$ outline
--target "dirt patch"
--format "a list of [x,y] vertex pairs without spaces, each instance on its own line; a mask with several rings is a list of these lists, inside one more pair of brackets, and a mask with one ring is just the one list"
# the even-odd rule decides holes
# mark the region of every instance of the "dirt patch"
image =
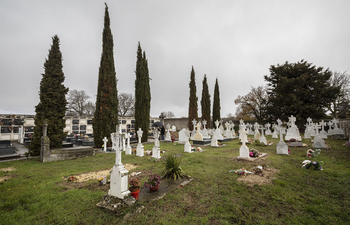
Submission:
[[[64,187],[62,191],[65,191],[73,188],[78,189],[87,189],[91,191],[101,190],[107,192],[110,188],[109,182],[108,180],[106,185],[100,185],[100,183],[96,179],[100,176],[106,175],[105,176],[109,175],[112,169],[113,168],[109,169],[94,171],[87,173],[75,175],[71,175],[77,180],[72,181],[68,181],[71,176],[68,176],[61,178],[65,181],[62,183],[57,183],[58,186]],[[150,170],[140,170],[142,171],[137,171],[130,174],[129,175],[129,180],[135,178],[141,179],[146,178],[154,172]],[[125,168],[130,171],[132,169],[137,168],[137,165],[131,164],[124,164]],[[143,183],[141,183],[142,187]],[[137,175],[135,174],[138,173]],[[90,181],[93,180],[95,181]]]
[[16,170],[14,167],[8,167],[6,168],[1,168],[0,171],[2,171],[6,173],[7,172],[8,172]]
[[271,184],[273,179],[274,179],[275,174],[279,172],[279,170],[274,168],[268,167],[260,171],[256,170],[256,167],[254,167],[247,171],[255,172],[253,173],[255,174],[250,174],[243,176],[239,177],[237,180],[242,182],[248,185],[248,186],[261,185],[266,185]]
[[[102,176],[106,176],[110,175],[110,170],[111,172],[112,168],[108,169],[107,169],[95,171],[90,172],[76,175],[73,175],[74,177],[74,181],[77,182],[85,182],[93,179],[97,179],[97,178]],[[129,171],[133,169],[137,168],[138,165],[134,164],[124,164],[124,167]],[[62,179],[67,181],[72,175],[70,176],[67,176],[62,178]]]
[[11,178],[11,176],[6,176],[4,177],[0,177],[0,182],[6,181],[7,180]]

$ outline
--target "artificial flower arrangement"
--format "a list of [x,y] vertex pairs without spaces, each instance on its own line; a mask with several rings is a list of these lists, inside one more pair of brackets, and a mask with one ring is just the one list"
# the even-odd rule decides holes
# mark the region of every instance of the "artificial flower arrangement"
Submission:
[[105,177],[104,175],[99,177],[98,176],[97,181],[99,181],[100,185],[106,184],[106,176]]
[[144,183],[144,187],[147,188],[155,188],[159,186],[161,181],[161,177],[157,174],[153,174],[149,176],[147,181],[145,182]]
[[253,148],[252,148],[250,152],[249,151],[249,156],[252,157],[256,158],[260,156],[262,154],[260,152]]
[[320,162],[315,161],[305,160],[302,163],[302,168],[314,170],[323,170],[322,167],[323,163],[324,165],[323,161],[318,161]]
[[350,138],[349,141],[348,140],[345,144],[345,146],[350,147]]
[[288,141],[291,142],[297,142],[297,140],[293,138],[292,138]]
[[130,180],[129,183],[129,190],[132,192],[138,191],[140,188],[140,180],[138,178],[134,178]]
[[307,152],[307,157],[318,157],[321,151],[320,149],[312,150],[313,149],[308,149]]

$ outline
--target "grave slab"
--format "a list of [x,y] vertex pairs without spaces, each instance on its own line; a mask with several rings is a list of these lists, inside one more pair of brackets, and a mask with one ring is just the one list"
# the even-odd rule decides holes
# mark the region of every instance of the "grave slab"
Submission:
[[262,158],[266,158],[268,155],[268,153],[261,153],[261,156],[254,158],[256,157],[249,157],[247,158],[243,157],[239,157],[238,155],[237,159],[241,160],[250,161],[256,161]]

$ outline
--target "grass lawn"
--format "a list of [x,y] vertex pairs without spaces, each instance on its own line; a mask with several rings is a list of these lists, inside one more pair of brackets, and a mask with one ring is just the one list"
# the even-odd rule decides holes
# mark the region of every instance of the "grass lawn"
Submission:
[[[63,185],[68,182],[61,178],[74,174],[81,174],[87,172],[112,168],[115,161],[115,154],[96,154],[95,156],[73,160],[43,163],[36,159],[0,163],[0,168],[12,167],[16,169],[8,172],[0,171],[0,177],[9,176],[8,180],[0,183],[0,224],[179,224],[350,224],[350,149],[344,146],[345,140],[325,140],[332,147],[327,150],[322,150],[320,156],[315,160],[324,162],[323,171],[306,170],[301,168],[302,161],[306,159],[306,152],[308,148],[290,148],[291,156],[276,155],[276,145],[280,139],[267,139],[275,143],[271,146],[263,147],[252,144],[247,146],[269,154],[268,158],[253,162],[237,161],[240,145],[238,140],[234,140],[219,148],[203,147],[206,152],[196,153],[184,153],[183,145],[161,142],[161,149],[167,152],[161,156],[172,154],[182,154],[182,169],[194,179],[191,183],[168,194],[162,199],[149,204],[140,212],[130,217],[118,216],[95,206],[107,192],[96,186],[97,180],[88,181],[79,186],[67,188]],[[279,170],[271,184],[249,186],[237,180],[240,176],[228,171],[243,168],[248,170],[253,167],[262,164]],[[146,171],[161,174],[164,167],[164,162],[151,162],[148,155],[141,158],[134,155],[126,155],[122,153],[122,163],[137,164],[137,168],[128,172]],[[145,144],[145,150],[152,150],[153,144]],[[131,212],[141,205],[137,204],[130,208]],[[302,141],[311,146],[310,140]],[[143,177],[141,184],[147,179]]]

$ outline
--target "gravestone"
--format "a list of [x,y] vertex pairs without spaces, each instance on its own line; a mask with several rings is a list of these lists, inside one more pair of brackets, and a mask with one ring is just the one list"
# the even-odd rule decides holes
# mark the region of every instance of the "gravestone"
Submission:
[[264,135],[264,126],[261,125],[260,130],[261,128],[261,135],[259,139],[260,143],[262,143],[266,145],[267,145],[267,141],[265,136]]
[[140,127],[138,131],[137,130],[138,139],[138,143],[136,152],[136,156],[143,157],[144,155],[144,147],[141,142],[141,140],[143,132]]
[[192,120],[193,128],[193,129],[191,133],[191,138],[193,141],[194,137],[194,136],[196,132],[196,126],[197,122],[196,119],[194,119]]
[[232,133],[230,129],[230,125],[227,121],[225,124],[226,130],[224,132],[224,136],[227,138],[232,139],[233,138]]
[[310,124],[309,122],[305,124],[306,129],[305,130],[304,135],[304,139],[311,139],[311,134],[313,130],[313,125],[310,121]]
[[273,128],[274,130],[272,134],[272,138],[278,138],[278,134],[277,129],[278,129],[278,125],[274,124],[273,123]]
[[186,128],[183,128],[179,133],[179,140],[177,140],[181,143],[186,143],[184,142],[188,141],[188,137],[186,133]]
[[249,158],[249,149],[246,145],[246,143],[247,133],[245,129],[245,125],[243,125],[241,130],[240,132],[242,135],[242,146],[240,148],[240,156],[237,158]]
[[338,127],[339,121],[339,120],[334,118],[332,121],[334,128],[332,132],[332,135],[343,135],[345,134],[343,130]]
[[116,160],[111,173],[110,180],[110,188],[108,192],[109,195],[122,199],[126,198],[130,196],[130,192],[128,189],[128,173],[129,171],[125,169],[124,165],[122,164],[121,160],[120,139],[118,124],[116,127],[116,132],[111,134],[112,145],[112,149],[116,151]]
[[265,124],[266,131],[265,132],[266,135],[271,135],[272,133],[270,129],[271,125],[272,124],[269,123]]
[[41,143],[40,160],[43,162],[48,162],[50,159],[51,152],[50,151],[50,140],[48,136],[47,135],[47,125],[48,127],[47,119],[44,119],[43,124],[43,136],[41,138]]
[[199,130],[200,130],[200,124],[198,123],[195,128],[196,128],[196,134],[194,136],[193,140],[196,141],[203,141],[203,137]]
[[254,140],[259,140],[260,139],[259,124],[256,122],[254,125]]
[[299,130],[295,123],[296,121],[296,119],[292,114],[291,117],[288,117],[289,121],[288,123],[289,129],[288,127],[287,133],[285,137],[285,140],[295,139],[299,141],[301,141],[302,140],[300,134],[299,135]]
[[223,140],[223,138],[220,128],[219,130],[219,125],[220,123],[217,119],[215,122],[216,128],[214,132],[213,136],[215,136],[216,140]]
[[165,141],[171,141],[170,128],[170,124],[166,124],[168,125],[165,127],[167,127],[167,131],[165,137]]
[[224,129],[223,124],[221,119],[219,129],[221,133],[222,136],[224,133]]
[[130,155],[132,154],[132,150],[130,144],[130,137],[131,137],[130,133],[126,133],[125,136],[127,140],[127,144],[125,150],[125,155]]
[[159,145],[160,147],[159,137],[160,133],[158,129],[156,129],[158,128],[154,129],[153,134],[155,140],[153,149],[152,150],[152,158],[156,158],[157,159],[161,158],[160,154],[160,150]]
[[108,140],[107,137],[104,137],[103,141],[104,143],[104,147],[103,151],[105,151],[106,153],[107,149],[107,144]]
[[211,146],[214,147],[218,147],[218,141],[215,135],[212,135],[211,142]]
[[320,127],[316,122],[314,125],[315,132],[316,131],[313,144],[313,148],[317,148],[326,149],[327,147],[324,140],[321,137],[319,133],[319,127]]
[[191,153],[192,152],[191,149],[191,145],[189,141],[189,138],[187,138],[185,142],[184,148],[184,152]]
[[206,127],[207,121],[205,120],[202,121],[203,126],[202,135],[203,135],[203,139],[206,138],[210,138],[208,132],[208,131]]
[[288,151],[288,147],[286,143],[283,140],[283,135],[284,134],[280,133],[280,140],[276,147],[277,149],[277,154],[280,154],[289,155]]
[[322,139],[327,139],[328,137],[327,138],[327,133],[324,129],[324,128],[327,124],[326,121],[325,123],[323,119],[320,123],[321,128],[320,135]]

